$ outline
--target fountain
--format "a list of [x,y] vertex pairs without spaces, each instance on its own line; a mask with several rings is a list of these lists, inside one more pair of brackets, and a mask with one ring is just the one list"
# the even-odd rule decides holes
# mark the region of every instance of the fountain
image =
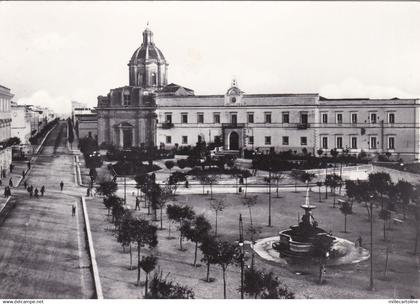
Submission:
[[305,212],[298,225],[294,225],[290,226],[290,229],[284,230],[279,232],[280,240],[272,244],[273,249],[280,253],[280,257],[289,258],[307,258],[311,257],[311,253],[313,248],[313,244],[316,238],[323,236],[335,240],[335,237],[318,227],[318,223],[314,218],[311,211],[317,207],[309,203],[309,186],[306,193],[305,204],[300,206]]

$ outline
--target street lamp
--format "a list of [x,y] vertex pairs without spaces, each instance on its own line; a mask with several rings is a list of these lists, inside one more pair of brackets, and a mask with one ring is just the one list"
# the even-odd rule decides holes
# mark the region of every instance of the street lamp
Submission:
[[243,225],[242,216],[240,213],[239,218],[239,241],[240,253],[240,257],[241,277],[241,299],[244,299],[244,249],[243,230]]
[[372,201],[374,196],[371,194],[370,196],[369,194],[370,206],[370,256],[370,283],[369,288],[372,292],[374,289],[373,268],[373,205]]
[[[124,177],[124,204],[126,204],[126,172],[125,172]],[[123,165],[124,171],[126,167],[126,155],[123,155]]]

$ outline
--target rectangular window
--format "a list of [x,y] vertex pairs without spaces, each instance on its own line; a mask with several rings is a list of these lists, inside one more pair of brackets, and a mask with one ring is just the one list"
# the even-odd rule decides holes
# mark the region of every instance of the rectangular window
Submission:
[[248,113],[248,123],[254,123],[254,113]]
[[351,149],[357,149],[357,137],[351,137]]
[[324,124],[328,124],[328,114],[326,113],[322,113],[322,123]]
[[220,113],[214,113],[213,115],[213,119],[215,124],[219,124],[220,122]]
[[353,124],[357,124],[358,118],[358,117],[357,113],[351,113],[351,123]]
[[377,138],[375,136],[371,136],[370,139],[370,149],[376,149],[377,147]]
[[165,123],[172,123],[172,113],[165,113]]
[[300,123],[304,124],[308,124],[308,114],[306,113],[301,113],[300,118]]
[[343,116],[342,113],[336,113],[336,123],[338,124],[342,124],[343,120]]
[[166,136],[166,144],[171,144],[172,140],[171,141],[171,136]]
[[289,123],[289,112],[282,112],[282,122],[285,123]]
[[343,138],[341,137],[336,137],[336,148],[338,149],[342,149],[343,145]]
[[282,144],[285,145],[289,145],[289,137],[287,136],[283,136],[282,139]]
[[253,145],[254,143],[254,136],[250,136],[248,137],[249,141],[248,141],[250,145]]
[[182,136],[182,144],[188,144],[188,136]]
[[300,137],[300,140],[301,146],[306,146],[307,144],[307,137]]
[[388,149],[394,150],[395,148],[395,137],[388,137]]
[[181,122],[186,124],[187,122],[188,124],[188,113],[181,113]]
[[377,114],[375,113],[370,113],[370,123],[371,123],[373,124],[377,122]]
[[324,149],[328,149],[328,137],[322,137],[322,148]]
[[231,113],[231,123],[234,125],[238,124],[237,123],[237,113]]
[[204,113],[197,113],[197,123],[204,123]]
[[388,113],[388,123],[390,124],[394,124],[395,122],[395,113]]
[[271,123],[271,112],[265,112],[265,123]]
[[265,145],[271,145],[271,136],[265,136]]

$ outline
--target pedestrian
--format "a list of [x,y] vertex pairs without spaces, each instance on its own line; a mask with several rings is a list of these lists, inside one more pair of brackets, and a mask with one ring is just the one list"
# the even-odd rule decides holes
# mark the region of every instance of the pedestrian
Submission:
[[0,186],[2,186],[2,180],[0,178]]
[[25,179],[24,184],[24,188],[27,189],[27,183]]
[[3,178],[6,177],[6,171],[4,168],[2,171],[2,176]]
[[29,192],[30,194],[31,199],[33,195],[33,186],[32,185],[28,188],[30,188]]
[[13,187],[13,182],[11,177],[9,180],[9,187]]
[[88,198],[90,195],[90,187],[88,187],[87,190],[87,194],[86,194]]
[[136,201],[135,210],[138,210],[136,209],[140,210],[140,201],[139,197],[136,197]]
[[62,192],[64,185],[63,181],[62,180],[60,183],[60,188]]
[[41,188],[40,193],[41,191],[41,196],[44,196],[45,191],[45,187],[44,184]]
[[24,178],[26,174],[25,170],[22,170],[22,178]]
[[360,234],[357,240],[359,245],[359,247],[362,247],[362,238]]
[[32,162],[28,161],[27,166],[28,170],[31,169],[31,163]]
[[15,165],[11,164],[9,166],[10,173],[12,173],[14,168],[14,166]]
[[72,216],[75,216],[76,208],[76,207],[73,203],[72,208]]
[[38,191],[39,193],[38,188],[35,188],[34,195],[35,193],[35,198],[37,198],[38,200],[39,196]]
[[189,183],[187,179],[185,182],[185,188],[189,188]]
[[8,194],[7,189],[7,185],[4,190],[4,196],[6,199]]

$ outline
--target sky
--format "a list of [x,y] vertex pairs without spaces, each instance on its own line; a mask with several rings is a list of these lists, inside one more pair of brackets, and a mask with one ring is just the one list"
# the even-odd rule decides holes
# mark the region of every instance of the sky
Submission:
[[195,90],[195,94],[225,94],[234,77],[244,93],[317,93],[330,98],[358,97],[381,98],[420,98],[420,2],[205,2],[64,2],[0,2],[0,85],[11,88],[15,101],[21,104],[33,104],[47,106],[60,113],[70,112],[72,99],[96,107],[97,95],[106,95],[110,89],[128,84],[128,62],[142,41],[142,33],[148,23],[154,34],[154,41],[169,63],[167,80]]

